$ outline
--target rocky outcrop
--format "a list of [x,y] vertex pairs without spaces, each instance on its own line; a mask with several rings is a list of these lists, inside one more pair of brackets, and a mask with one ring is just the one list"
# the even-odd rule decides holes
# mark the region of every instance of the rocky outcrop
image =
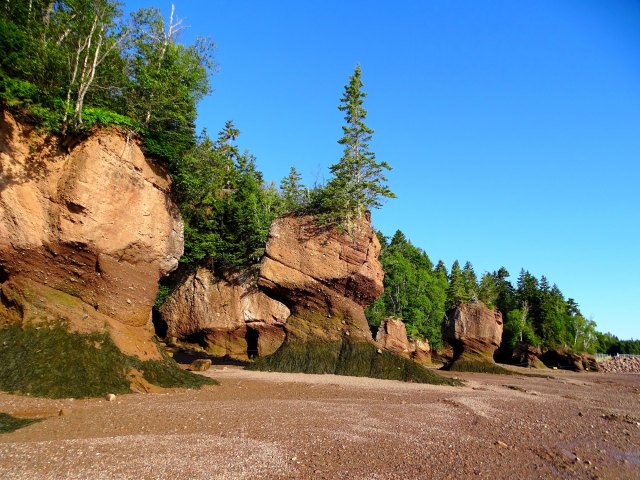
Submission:
[[194,272],[184,277],[160,309],[160,314],[166,326],[166,335],[188,343],[198,343],[211,355],[245,360],[250,357],[272,353],[283,343],[285,335],[283,327],[290,313],[285,305],[271,298],[257,288],[255,279],[238,274],[229,274],[217,279],[209,269],[200,267]]
[[602,371],[608,373],[640,373],[640,356],[627,357],[619,356],[614,356],[602,361],[599,365]]
[[424,364],[431,364],[431,351],[429,343],[425,340],[408,339],[405,324],[400,318],[388,317],[383,320],[378,329],[375,340],[379,347],[399,355],[410,358],[419,363]]
[[150,317],[159,278],[175,269],[183,250],[183,225],[178,210],[170,197],[170,177],[163,168],[147,160],[134,139],[116,130],[98,131],[79,143],[68,152],[60,148],[58,138],[42,136],[15,121],[11,115],[3,112],[0,122],[0,322],[31,322],[64,321],[72,331],[87,332],[108,331],[116,344],[124,352],[144,359],[161,358],[151,338]]
[[546,369],[545,364],[539,359],[542,353],[541,348],[523,343],[516,345],[513,351],[509,362],[514,365],[531,368]]
[[350,232],[319,226],[312,216],[285,216],[275,220],[270,229],[265,255],[262,261],[258,281],[261,290],[283,303],[292,311],[285,327],[288,341],[304,342],[308,340],[337,341],[347,336],[354,340],[373,342],[363,308],[373,302],[383,291],[383,271],[378,259],[380,245],[368,218],[363,218],[353,226]]
[[452,346],[454,351],[453,361],[476,361],[494,363],[492,356],[501,343],[503,327],[501,312],[487,308],[483,303],[479,303],[462,304],[448,311],[443,334],[443,339]]
[[599,369],[595,356],[587,353],[578,354],[572,352],[567,349],[550,349],[543,351],[539,358],[548,368],[554,368],[577,371],[598,371]]
[[309,216],[287,216],[275,220],[271,227],[265,255],[262,260],[258,278],[245,273],[226,273],[216,276],[208,268],[200,268],[183,278],[159,310],[162,321],[166,324],[166,337],[174,337],[184,343],[197,343],[212,355],[244,360],[274,353],[287,338],[293,341],[335,341],[348,337],[354,341],[364,340],[373,343],[363,308],[382,294],[382,269],[377,259],[381,247],[367,219],[362,219],[349,233],[318,226],[314,218]]

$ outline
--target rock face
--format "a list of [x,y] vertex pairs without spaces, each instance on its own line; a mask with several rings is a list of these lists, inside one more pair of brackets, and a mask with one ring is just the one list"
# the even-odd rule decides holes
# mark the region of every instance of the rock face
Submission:
[[383,271],[378,259],[380,245],[368,218],[364,218],[355,225],[350,233],[319,227],[311,216],[286,216],[275,220],[270,229],[265,255],[262,261],[258,281],[261,290],[285,304],[292,312],[285,326],[288,341],[304,342],[309,338],[326,341],[335,341],[347,336],[354,340],[373,341],[363,309],[383,293]]
[[379,326],[375,340],[377,345],[382,348],[415,361],[422,364],[431,364],[431,350],[429,344],[426,340],[408,339],[405,324],[400,318],[388,317],[383,320]]
[[501,342],[503,327],[502,316],[500,312],[489,309],[483,303],[462,304],[448,311],[444,331],[444,340],[453,346],[454,353],[454,362],[460,360],[493,362],[493,355]]
[[170,177],[164,169],[146,159],[134,140],[115,130],[98,131],[67,152],[60,149],[58,140],[52,137],[43,137],[16,122],[10,114],[3,112],[0,121],[0,320],[18,322],[65,321],[71,330],[83,332],[108,331],[116,344],[124,353],[146,358],[161,358],[150,335],[150,316],[159,278],[175,269],[183,250],[183,224],[177,208],[170,198]]
[[226,356],[243,360],[253,356],[266,355],[274,352],[283,342],[285,335],[283,326],[290,313],[286,306],[268,296],[257,288],[255,279],[245,278],[238,274],[228,275],[224,278],[215,278],[211,271],[202,267],[185,277],[160,309],[160,314],[167,327],[167,337],[175,337],[183,341],[200,344],[209,353],[216,356]]
[[525,367],[534,368],[545,369],[547,368],[544,363],[540,360],[541,350],[540,348],[522,343],[517,345],[514,349],[510,360],[512,364]]
[[586,370],[591,371],[598,371],[599,369],[595,356],[585,353],[577,354],[565,349],[549,349],[540,354],[540,360],[548,367],[553,368],[566,369],[576,371],[582,371]]

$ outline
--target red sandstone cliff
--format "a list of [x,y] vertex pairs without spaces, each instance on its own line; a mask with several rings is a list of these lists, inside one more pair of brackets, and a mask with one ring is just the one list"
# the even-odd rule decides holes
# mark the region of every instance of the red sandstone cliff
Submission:
[[165,170],[146,159],[134,140],[115,130],[103,130],[93,134],[67,152],[60,149],[56,138],[43,136],[15,121],[6,111],[0,115],[0,322],[31,322],[64,321],[72,331],[94,332],[107,330],[118,347],[125,353],[144,358],[161,358],[151,338],[150,314],[157,290],[157,281],[175,268],[183,250],[183,223],[170,194],[170,178]]

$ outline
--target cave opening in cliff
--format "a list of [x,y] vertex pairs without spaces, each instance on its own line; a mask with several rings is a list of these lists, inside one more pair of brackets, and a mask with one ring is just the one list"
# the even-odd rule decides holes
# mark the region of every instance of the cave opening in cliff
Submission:
[[246,331],[245,339],[247,343],[247,356],[250,360],[258,357],[258,341],[259,335],[258,331],[251,328],[247,328],[247,333]]
[[3,265],[0,265],[0,284],[1,284],[7,281],[9,276],[9,275],[6,269]]
[[157,308],[152,308],[152,322],[154,327],[155,333],[157,337],[162,339],[166,337],[168,329],[168,326],[166,322],[162,317],[160,313]]

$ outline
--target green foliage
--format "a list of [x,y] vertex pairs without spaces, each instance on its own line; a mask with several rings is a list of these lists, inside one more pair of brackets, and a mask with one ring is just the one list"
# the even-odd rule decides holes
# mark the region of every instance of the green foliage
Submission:
[[640,355],[640,340],[636,340],[632,339],[628,340],[621,340],[616,336],[610,333],[605,333],[595,332],[596,340],[597,344],[596,351],[609,354],[609,355],[626,354]]
[[447,289],[446,304],[446,309],[449,310],[459,304],[468,302],[470,299],[470,295],[467,289],[467,281],[460,267],[458,260],[455,260],[452,266],[449,277],[449,284]]
[[143,133],[145,146],[152,156],[174,163],[193,148],[195,143],[194,132],[197,102],[210,91],[209,74],[215,67],[212,59],[213,43],[199,38],[192,46],[178,43],[178,35],[183,28],[173,11],[167,24],[157,9],[143,9],[125,18],[120,7],[121,3],[115,0],[29,0],[6,0],[0,10],[0,97],[3,104],[29,121],[51,130],[66,133],[84,132],[93,126],[119,125]]
[[302,178],[293,165],[290,169],[289,175],[283,179],[280,184],[280,190],[283,202],[283,206],[286,211],[293,212],[302,211],[306,204],[307,199],[304,185],[301,182]]
[[162,283],[161,283],[158,285],[158,289],[154,303],[154,307],[158,308],[164,303],[171,293],[171,287]]
[[344,146],[343,155],[339,162],[330,167],[333,177],[326,186],[321,213],[327,222],[348,225],[354,219],[360,218],[368,209],[381,207],[383,198],[396,198],[386,184],[387,180],[383,172],[392,168],[385,162],[377,162],[375,154],[368,148],[373,132],[364,122],[368,112],[363,106],[366,93],[362,91],[361,70],[359,64],[345,87],[339,108],[344,113],[346,125],[342,126],[343,134],[338,143]]
[[134,121],[129,117],[117,113],[111,110],[100,108],[87,107],[83,109],[83,116],[84,126],[87,130],[95,126],[105,127],[108,126],[118,126],[123,128],[127,128],[133,131],[137,131],[138,128]]
[[32,424],[40,421],[43,419],[37,418],[17,418],[5,413],[0,413],[0,433],[9,433]]
[[113,343],[107,334],[84,334],[69,332],[62,324],[36,326],[30,325],[23,328],[13,325],[0,329],[0,390],[51,398],[80,397],[95,397],[110,393],[119,394],[131,392],[127,374],[133,369],[140,370],[146,380],[157,385],[169,387],[198,387],[211,382],[207,377],[197,376],[181,370],[172,360],[156,361],[144,361],[123,355]]
[[255,159],[248,153],[241,153],[234,141],[240,133],[229,120],[214,143],[204,132],[193,151],[175,166],[174,180],[182,215],[185,222],[185,253],[181,260],[184,265],[208,264],[217,267],[246,267],[257,263],[263,255],[269,228],[273,219],[284,211],[279,193],[273,185],[265,185],[261,173],[255,168]]
[[427,254],[422,250],[412,245],[401,231],[397,231],[389,244],[383,238],[380,260],[385,273],[384,284],[385,289],[383,295],[367,308],[366,313],[370,325],[376,328],[384,317],[390,316],[401,317],[406,325],[408,335],[418,338],[426,338],[432,347],[438,349],[442,344],[441,324],[445,314],[445,304],[447,281],[440,271],[435,270]]
[[365,342],[355,342],[345,339],[340,342],[308,342],[304,343],[286,342],[272,355],[260,358],[247,368],[254,370],[343,375],[367,377],[396,380],[419,383],[454,385],[459,385],[460,382],[442,377],[412,361],[385,351],[378,352],[375,345]]

